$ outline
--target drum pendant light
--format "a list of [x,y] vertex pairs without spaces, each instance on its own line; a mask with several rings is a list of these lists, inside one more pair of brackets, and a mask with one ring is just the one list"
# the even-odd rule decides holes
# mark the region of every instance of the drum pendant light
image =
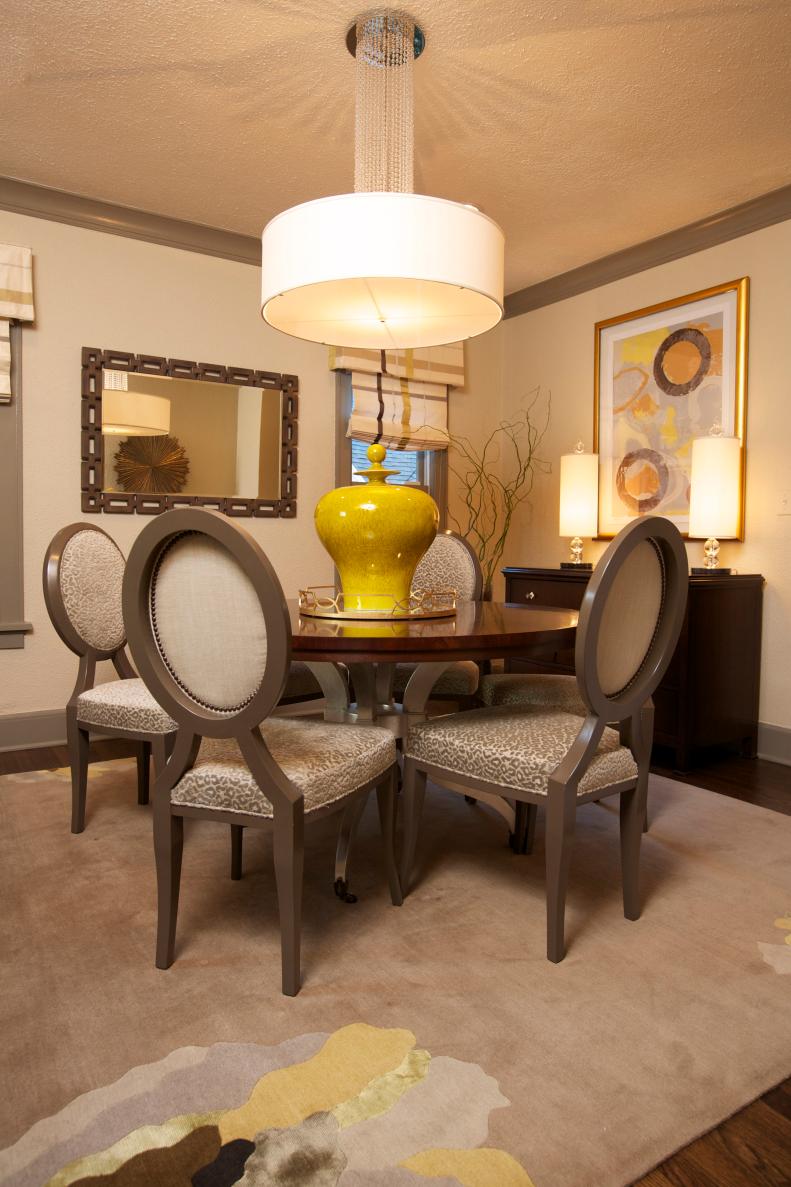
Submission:
[[472,206],[413,193],[413,64],[425,44],[422,32],[404,13],[386,11],[360,18],[347,35],[347,45],[356,58],[355,192],[306,202],[281,213],[268,223],[262,234],[262,315],[270,326],[299,338],[334,345],[379,349],[416,348],[455,342],[490,330],[502,318],[504,236],[499,226]]

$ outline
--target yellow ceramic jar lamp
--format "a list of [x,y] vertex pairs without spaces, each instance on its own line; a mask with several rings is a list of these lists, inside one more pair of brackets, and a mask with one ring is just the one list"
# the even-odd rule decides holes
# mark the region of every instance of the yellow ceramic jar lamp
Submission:
[[386,453],[384,446],[373,444],[367,451],[370,469],[355,472],[367,479],[367,484],[354,484],[332,490],[321,498],[315,509],[316,530],[322,543],[332,558],[339,573],[343,592],[343,604],[346,611],[388,612],[399,606],[406,612],[415,568],[435,537],[439,521],[438,506],[428,494],[414,487],[387,485],[387,477],[398,472],[382,466]]

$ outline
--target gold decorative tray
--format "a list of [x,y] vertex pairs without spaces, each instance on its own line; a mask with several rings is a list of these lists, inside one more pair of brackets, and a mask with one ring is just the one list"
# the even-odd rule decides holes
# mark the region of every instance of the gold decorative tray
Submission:
[[428,590],[410,594],[409,600],[398,601],[389,595],[367,595],[371,601],[375,596],[381,605],[371,609],[347,608],[344,604],[344,594],[333,586],[317,586],[299,590],[299,611],[302,615],[325,618],[356,620],[386,620],[423,619],[455,616],[457,591],[450,588]]

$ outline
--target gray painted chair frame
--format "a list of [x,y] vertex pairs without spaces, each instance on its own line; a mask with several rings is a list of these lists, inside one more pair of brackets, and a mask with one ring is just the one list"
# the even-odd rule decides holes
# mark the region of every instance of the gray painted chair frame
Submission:
[[[175,747],[164,771],[157,776],[154,788],[154,839],[158,890],[157,967],[166,968],[173,963],[183,844],[183,820],[187,815],[231,824],[240,861],[242,828],[255,826],[272,832],[281,939],[282,992],[291,997],[300,991],[300,955],[305,813],[304,796],[276,762],[265,743],[259,727],[279,703],[288,677],[291,652],[290,619],[280,583],[264,552],[248,532],[218,512],[194,507],[168,511],[144,527],[130,553],[124,578],[123,603],[130,648],[145,683],[178,724]],[[199,533],[222,545],[251,582],[260,603],[266,630],[266,655],[260,686],[240,709],[219,713],[204,707],[186,693],[169,669],[158,646],[151,623],[151,588],[158,560],[167,544],[185,533]],[[171,803],[171,791],[195,763],[203,737],[235,739],[252,775],[273,807],[273,817]],[[311,820],[342,811],[345,848],[339,847],[338,860],[345,865],[355,826],[371,790],[376,787],[391,900],[395,906],[402,902],[395,852],[395,763],[388,771],[329,804],[309,811]]]
[[113,650],[101,650],[90,645],[76,629],[66,609],[61,589],[61,564],[66,544],[78,533],[89,531],[102,535],[121,553],[111,536],[95,525],[77,522],[64,527],[53,538],[45,555],[43,574],[43,590],[46,607],[56,632],[69,649],[79,657],[78,676],[66,708],[67,735],[72,777],[72,804],[71,831],[78,834],[85,829],[85,820],[90,732],[128,739],[140,743],[137,755],[138,803],[145,806],[149,801],[149,779],[150,761],[153,757],[155,774],[164,769],[168,753],[175,740],[175,732],[165,733],[139,731],[93,724],[85,728],[78,721],[78,697],[94,687],[97,661],[110,660],[121,679],[137,678],[126,651],[126,638]]
[[[578,687],[589,711],[572,746],[549,778],[548,794],[544,795],[464,776],[409,756],[407,739],[403,787],[404,838],[401,863],[402,892],[408,893],[427,778],[458,791],[512,799],[528,813],[529,853],[538,805],[546,804],[547,957],[557,963],[565,956],[564,922],[566,894],[577,806],[619,794],[624,916],[632,921],[640,916],[639,859],[645,814],[654,714],[652,696],[672,657],[684,618],[688,583],[688,562],[681,534],[670,521],[656,516],[633,521],[612,541],[596,567],[581,606],[574,657]],[[607,695],[601,685],[598,654],[604,610],[621,568],[636,547],[647,541],[657,550],[663,576],[663,593],[653,637],[630,679],[618,693]],[[617,723],[622,744],[629,747],[637,765],[638,777],[578,795],[578,786],[593,759],[607,723]]]

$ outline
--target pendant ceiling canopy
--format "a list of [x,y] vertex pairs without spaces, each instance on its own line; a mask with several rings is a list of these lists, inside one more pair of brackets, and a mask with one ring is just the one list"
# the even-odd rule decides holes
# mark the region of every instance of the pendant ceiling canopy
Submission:
[[356,57],[355,192],[311,201],[285,211],[267,223],[262,236],[262,315],[271,326],[302,339],[360,348],[387,349],[439,345],[468,338],[492,328],[502,317],[504,236],[498,225],[474,207],[413,193],[413,64],[425,41],[411,18],[402,13],[382,12],[360,18],[347,40]]

